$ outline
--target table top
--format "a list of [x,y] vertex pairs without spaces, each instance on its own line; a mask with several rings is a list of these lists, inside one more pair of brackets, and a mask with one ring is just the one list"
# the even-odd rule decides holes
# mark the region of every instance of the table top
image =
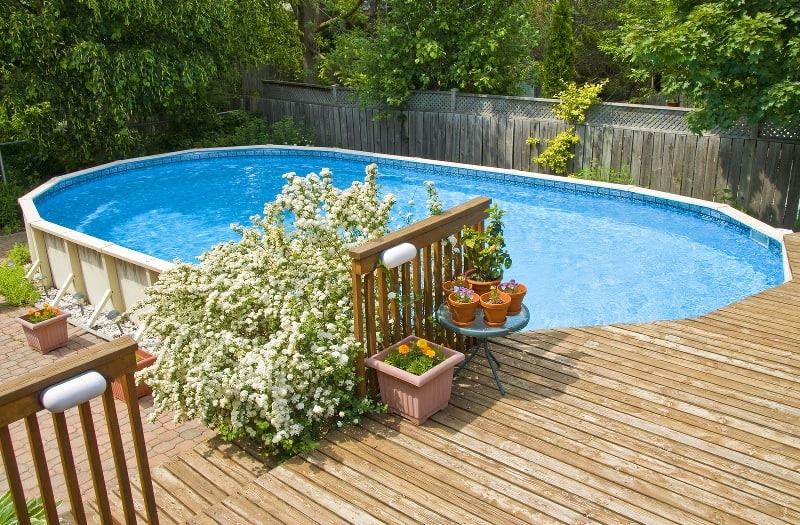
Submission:
[[481,338],[501,337],[519,331],[528,324],[530,317],[527,307],[523,304],[521,310],[518,314],[511,316],[507,316],[506,323],[502,326],[497,327],[487,326],[483,320],[483,311],[480,307],[476,311],[476,315],[475,322],[468,326],[458,326],[452,322],[452,314],[444,302],[437,310],[436,315],[439,321],[448,329],[462,335]]

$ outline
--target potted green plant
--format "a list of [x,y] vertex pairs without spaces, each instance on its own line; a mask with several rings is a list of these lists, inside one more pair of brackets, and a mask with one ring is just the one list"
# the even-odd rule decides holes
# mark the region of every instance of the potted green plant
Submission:
[[493,287],[490,291],[485,293],[480,296],[480,304],[483,310],[484,316],[484,323],[488,326],[501,326],[505,324],[507,313],[511,299],[509,294],[499,291],[497,287]]
[[510,268],[512,260],[507,250],[503,236],[503,225],[502,218],[505,212],[495,203],[486,210],[489,215],[487,224],[483,230],[470,227],[463,227],[461,235],[461,242],[464,256],[472,269],[467,275],[471,288],[480,294],[485,293],[501,282],[504,269]]
[[44,354],[52,350],[66,345],[69,337],[67,326],[67,320],[71,314],[45,303],[40,310],[29,310],[27,314],[14,319],[22,326],[29,345]]
[[523,300],[527,290],[526,286],[513,280],[502,283],[498,286],[499,290],[510,295],[511,301],[508,310],[507,315],[517,315],[521,310]]
[[456,287],[452,293],[447,298],[449,308],[452,314],[452,319],[453,323],[459,326],[467,326],[473,323],[475,319],[475,313],[480,302],[480,298],[478,294],[471,289],[463,287]]
[[422,424],[432,415],[448,406],[452,387],[453,370],[464,358],[464,354],[412,335],[407,337],[391,346],[365,360],[365,364],[376,371],[382,400],[387,406],[389,411],[402,416],[418,425]]

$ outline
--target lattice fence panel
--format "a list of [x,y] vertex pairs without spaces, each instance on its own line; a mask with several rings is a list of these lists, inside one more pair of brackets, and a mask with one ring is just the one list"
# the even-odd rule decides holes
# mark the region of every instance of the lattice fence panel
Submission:
[[765,123],[760,126],[758,134],[759,138],[772,138],[793,141],[800,141],[800,128],[783,128],[777,127],[770,123]]
[[407,101],[406,106],[408,110],[417,111],[446,112],[451,111],[451,104],[452,96],[451,92],[427,91],[425,92],[414,92]]
[[735,123],[728,129],[715,128],[707,133],[711,134],[735,138],[753,138],[753,127],[745,121],[742,120]]
[[587,124],[599,126],[611,126],[654,131],[686,134],[691,132],[685,121],[686,110],[663,107],[649,106],[635,106],[624,104],[607,103],[593,105],[586,113]]
[[512,118],[524,118],[538,120],[557,120],[552,111],[553,101],[548,100],[524,98],[516,99],[512,98],[482,95],[463,94],[459,93],[456,97],[455,113],[474,114],[485,116]]
[[269,82],[265,81],[263,84],[263,97],[273,99],[313,104],[334,105],[339,105],[336,100],[336,91],[328,87],[304,85],[305,86],[295,86],[279,82]]

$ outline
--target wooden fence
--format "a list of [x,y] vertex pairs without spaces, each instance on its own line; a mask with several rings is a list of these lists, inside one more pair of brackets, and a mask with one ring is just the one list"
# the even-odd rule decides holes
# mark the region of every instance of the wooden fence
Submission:
[[[685,123],[686,108],[606,103],[594,105],[587,113],[587,123],[575,127],[581,140],[567,169],[572,173],[594,166],[627,171],[635,185],[697,198],[727,202],[776,227],[792,228],[797,218],[800,195],[800,130],[744,126],[697,135],[691,132]],[[413,93],[404,111],[392,111],[383,119],[380,108],[360,108],[351,89],[260,80],[257,73],[245,76],[243,107],[262,114],[270,123],[289,116],[315,130],[318,145],[544,173],[548,170],[532,162],[547,142],[567,127],[552,114],[554,100],[465,94],[457,91]],[[527,145],[527,137],[541,138],[541,146]]]

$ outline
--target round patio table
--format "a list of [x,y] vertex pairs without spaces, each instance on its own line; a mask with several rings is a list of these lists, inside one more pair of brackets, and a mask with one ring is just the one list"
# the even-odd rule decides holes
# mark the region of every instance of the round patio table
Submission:
[[452,314],[444,302],[437,310],[436,314],[437,318],[445,328],[458,334],[469,337],[475,337],[478,342],[467,357],[454,372],[455,376],[468,364],[477,353],[483,350],[501,395],[506,394],[497,371],[500,364],[489,349],[488,340],[495,337],[502,337],[521,330],[528,324],[530,317],[527,307],[523,304],[520,312],[512,316],[508,316],[504,325],[497,327],[489,326],[484,323],[482,309],[477,308],[475,322],[468,326],[460,326],[453,323]]

